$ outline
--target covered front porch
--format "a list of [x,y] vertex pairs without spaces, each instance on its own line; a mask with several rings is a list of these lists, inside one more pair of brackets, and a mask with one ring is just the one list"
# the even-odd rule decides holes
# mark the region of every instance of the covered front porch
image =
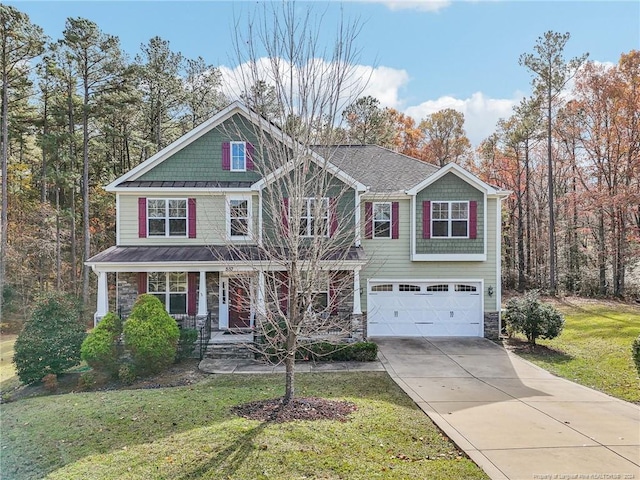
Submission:
[[[97,302],[94,320],[96,324],[110,311],[119,313],[122,317],[128,316],[138,296],[144,293],[152,294],[160,299],[179,325],[187,325],[199,329],[206,325],[210,339],[229,343],[246,341],[243,335],[229,335],[224,332],[251,334],[255,329],[257,318],[275,307],[270,289],[274,288],[273,279],[282,277],[284,268],[280,265],[268,264],[261,265],[259,259],[250,262],[245,258],[231,258],[228,252],[221,252],[208,247],[113,247],[89,260],[88,264],[97,275]],[[326,294],[327,302],[336,298],[335,306],[327,316],[335,317],[346,325],[345,331],[350,338],[363,339],[365,335],[360,302],[360,277],[361,259],[354,257],[354,261],[332,265],[331,274],[341,279],[340,286],[327,285]]]

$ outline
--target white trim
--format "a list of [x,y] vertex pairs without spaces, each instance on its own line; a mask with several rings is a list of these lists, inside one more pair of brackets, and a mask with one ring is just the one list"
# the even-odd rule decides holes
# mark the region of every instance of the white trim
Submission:
[[263,193],[261,189],[258,193],[258,238],[257,240],[258,246],[263,247],[263,204],[264,206],[263,199]]
[[451,253],[447,254],[411,254],[411,261],[455,261],[453,262],[462,261],[486,261],[487,257],[486,253],[482,254],[456,254]]
[[361,227],[361,214],[360,210],[361,206],[361,193],[356,190],[354,192],[355,196],[354,209],[355,207],[354,215],[355,229],[355,233],[354,244],[356,247],[360,247],[362,238]]
[[361,304],[361,297],[360,290],[361,286],[360,281],[360,268],[356,268],[353,272],[354,277],[353,284],[353,308],[352,315],[362,315]]
[[[147,197],[145,202],[146,214],[146,231],[147,233],[146,238],[189,238],[189,199],[184,197],[176,198],[171,198]],[[165,216],[163,217],[150,217],[149,212],[149,207],[150,201],[165,201]],[[185,201],[185,217],[170,217],[169,212],[170,209],[169,204],[170,201]],[[170,223],[171,218],[180,220],[184,219],[185,223],[185,235],[172,235],[170,232]],[[164,235],[151,235],[150,222],[153,219],[158,219],[163,218],[165,221],[165,231]]]
[[[85,265],[92,268],[95,273],[100,271],[109,272],[168,272],[199,271],[202,269],[212,272],[219,272],[223,275],[233,275],[237,273],[255,272],[257,268],[263,269],[267,271],[286,271],[286,267],[280,265],[274,265],[272,261],[257,262],[249,264],[245,264],[238,262],[231,265],[229,261],[208,261],[206,262],[149,262],[145,263],[127,262],[85,262]],[[327,260],[326,263],[331,268],[326,268],[327,271],[352,270],[362,266],[366,261],[345,260],[337,262]]]
[[108,292],[107,277],[107,272],[103,271],[96,272],[98,278],[97,285],[97,306],[96,311],[94,317],[94,326],[97,324],[98,320],[106,316],[109,310]]
[[[247,172],[247,141],[229,141],[229,172]],[[244,151],[243,168],[239,169],[233,169],[233,146],[236,145],[240,145],[240,144],[244,145]]]
[[108,191],[112,191],[119,184],[126,181],[131,181],[135,180],[146,173],[181,149],[187,146],[235,114],[244,109],[239,102],[234,102],[194,129],[187,133],[134,168],[109,184],[104,188]]
[[197,316],[207,316],[208,312],[207,300],[206,279],[206,271],[202,269],[199,273],[199,282],[198,297],[197,312]]
[[410,208],[411,212],[410,229],[410,250],[409,254],[411,259],[416,255],[416,244],[417,214],[417,197],[413,196],[411,199],[411,203]]
[[[253,211],[252,207],[253,199],[253,195],[227,195],[225,201],[225,233],[227,241],[251,241],[253,237]],[[247,225],[248,231],[247,235],[239,236],[231,236],[231,216],[230,218],[231,201],[247,201]]]
[[[372,213],[370,221],[371,223],[371,239],[380,240],[388,240],[393,239],[393,208],[392,206],[393,202],[387,201],[376,201],[372,203]],[[375,233],[375,228],[376,220],[375,216],[376,214],[375,209],[376,205],[388,205],[389,209],[389,232],[388,236],[384,237],[377,237]]]
[[469,184],[482,191],[486,194],[498,194],[500,191],[489,185],[455,163],[449,163],[427,178],[412,188],[405,191],[409,195],[415,195],[428,186],[434,183],[448,173],[452,173]]
[[495,298],[496,306],[495,311],[498,311],[498,335],[500,335],[502,330],[501,305],[501,281],[502,277],[501,273],[501,245],[502,217],[501,213],[502,207],[502,201],[507,197],[504,197],[497,200],[496,211],[496,263]]
[[[470,200],[430,200],[430,225],[431,239],[470,239]],[[466,204],[467,215],[465,219],[456,219],[452,218],[452,203],[461,204]],[[464,236],[453,236],[452,233],[453,228],[452,226],[452,222],[457,221],[462,221],[462,220],[466,221],[467,226],[466,230],[467,234]],[[434,204],[444,204],[447,203],[447,219],[434,219]],[[434,233],[434,222],[439,222],[447,221],[447,231],[448,235],[444,236],[436,235]]]
[[116,227],[115,225],[116,231],[116,245],[120,245],[121,243],[121,235],[120,230],[121,220],[123,219],[120,218],[121,214],[120,203],[120,197],[117,193],[116,198]]

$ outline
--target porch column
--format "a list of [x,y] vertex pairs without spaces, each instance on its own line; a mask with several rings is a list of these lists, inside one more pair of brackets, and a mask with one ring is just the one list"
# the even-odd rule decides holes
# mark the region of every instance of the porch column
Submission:
[[199,282],[198,306],[197,313],[197,317],[206,317],[208,314],[207,302],[206,279],[206,271],[200,271]]
[[97,308],[96,312],[94,316],[94,326],[98,323],[100,319],[104,317],[108,312],[109,307],[108,300],[107,272],[103,271],[98,271],[97,274],[98,278],[97,289]]
[[353,315],[362,315],[361,305],[360,284],[360,276],[359,278],[360,267],[356,267],[353,273],[354,277],[353,282]]
[[260,270],[258,273],[258,285],[257,300],[256,311],[259,317],[263,317],[266,315],[265,296],[265,276],[264,271]]

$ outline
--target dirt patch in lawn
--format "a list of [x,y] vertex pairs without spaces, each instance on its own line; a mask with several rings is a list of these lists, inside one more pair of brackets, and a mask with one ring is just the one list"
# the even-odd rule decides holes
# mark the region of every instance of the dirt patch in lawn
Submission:
[[237,406],[232,408],[232,412],[239,416],[249,419],[280,423],[297,420],[336,420],[344,422],[348,420],[348,415],[354,412],[357,408],[355,404],[347,401],[337,401],[314,397],[294,398],[288,404],[283,404],[281,398],[252,402]]

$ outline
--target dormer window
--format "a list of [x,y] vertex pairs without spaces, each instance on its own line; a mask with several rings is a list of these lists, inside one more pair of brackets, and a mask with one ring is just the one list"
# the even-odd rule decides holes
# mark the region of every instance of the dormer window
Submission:
[[247,157],[246,152],[247,154],[246,142],[230,142],[231,157],[230,166],[230,171],[243,172],[247,170],[247,163],[246,161]]

